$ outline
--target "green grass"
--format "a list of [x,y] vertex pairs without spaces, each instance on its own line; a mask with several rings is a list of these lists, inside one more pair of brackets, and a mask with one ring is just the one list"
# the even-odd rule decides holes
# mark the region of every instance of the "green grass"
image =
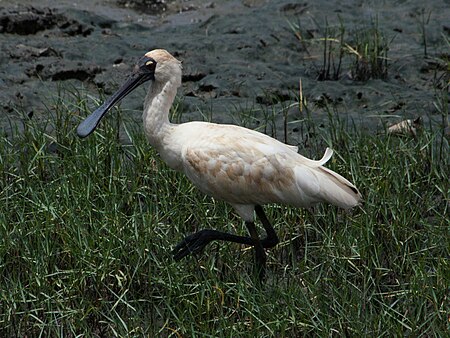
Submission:
[[301,152],[320,158],[327,143],[337,152],[328,166],[347,176],[360,188],[365,200],[361,208],[347,214],[331,206],[316,207],[313,212],[276,205],[265,208],[280,236],[281,244],[268,252],[268,280],[260,287],[252,274],[253,251],[235,244],[212,243],[202,255],[176,262],[171,258],[170,249],[186,235],[199,229],[210,228],[245,234],[245,228],[230,206],[202,195],[183,176],[167,168],[145,141],[140,125],[129,123],[124,141],[119,141],[117,132],[121,119],[117,112],[103,122],[99,131],[82,141],[73,132],[77,124],[88,112],[82,95],[76,95],[57,101],[46,124],[25,120],[23,129],[0,137],[0,336],[83,336],[87,337],[136,336],[188,337],[341,336],[444,336],[449,328],[449,229],[448,141],[441,127],[427,126],[417,139],[396,138],[383,134],[368,133],[331,117],[327,126],[321,128],[308,121],[314,127],[316,138],[311,141],[312,147]]
[[[321,66],[312,62],[317,74],[317,80],[322,81],[332,80],[337,81],[344,75],[350,74],[353,81],[367,81],[370,79],[386,79],[388,75],[389,63],[388,52],[394,37],[389,38],[386,34],[379,26],[377,16],[368,23],[349,29],[344,23],[339,16],[339,25],[329,25],[327,18],[323,24],[316,21],[316,25],[319,36],[314,38],[310,33],[302,28],[300,17],[296,23],[288,20],[288,25],[290,29],[310,58],[316,58],[321,60]],[[423,38],[426,52],[425,22],[422,17],[421,27],[423,32]]]

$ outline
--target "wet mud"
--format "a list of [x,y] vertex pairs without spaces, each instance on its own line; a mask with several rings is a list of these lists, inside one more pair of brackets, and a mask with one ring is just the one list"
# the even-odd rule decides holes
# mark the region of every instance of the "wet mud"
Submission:
[[[6,131],[11,122],[20,120],[21,114],[44,119],[61,89],[85,91],[95,98],[111,93],[124,80],[138,58],[147,51],[156,48],[164,48],[183,61],[184,74],[179,99],[183,112],[182,121],[208,118],[220,123],[240,123],[254,128],[271,118],[280,129],[286,116],[289,121],[288,132],[292,143],[296,142],[296,135],[305,113],[297,104],[299,96],[303,97],[308,112],[313,118],[326,120],[330,110],[342,117],[370,129],[405,119],[421,117],[424,122],[443,123],[443,113],[439,108],[446,100],[448,108],[450,5],[449,0],[380,2],[372,1],[330,1],[320,0],[312,2],[249,0],[203,1],[125,0],[98,0],[62,1],[0,0],[0,123]],[[355,73],[356,54],[349,47],[342,56],[337,46],[347,45],[353,48],[357,43],[358,31],[368,30],[375,27],[388,46],[383,76],[369,76],[373,70],[367,65],[363,81]],[[136,119],[140,118],[145,89],[141,89],[123,102],[122,106]],[[327,46],[322,42],[325,36],[342,39]],[[96,101],[88,102],[94,110]]]

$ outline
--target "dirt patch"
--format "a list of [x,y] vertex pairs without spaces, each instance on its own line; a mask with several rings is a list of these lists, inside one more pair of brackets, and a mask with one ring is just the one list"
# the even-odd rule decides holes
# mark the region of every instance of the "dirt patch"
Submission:
[[4,8],[0,14],[0,33],[24,35],[34,35],[39,32],[52,29],[55,27],[59,28],[61,34],[71,36],[78,35],[87,36],[92,32],[92,28],[84,25],[72,19],[68,19],[62,14],[56,12],[49,8],[22,7],[22,8],[9,10]]
[[[59,1],[42,0],[39,7],[31,0],[4,2],[0,13],[0,106],[2,119],[16,111],[33,112],[35,117],[46,113],[46,107],[61,86],[80,88],[97,97],[99,87],[107,94],[118,87],[139,57],[147,51],[156,48],[166,48],[184,63],[183,87],[180,96],[184,120],[202,119],[201,110],[217,122],[234,122],[241,111],[251,112],[250,126],[261,125],[270,114],[276,125],[282,125],[286,115],[290,121],[301,121],[303,117],[296,103],[300,94],[299,82],[302,82],[302,95],[312,117],[326,120],[330,110],[370,129],[382,122],[423,116],[424,126],[429,122],[442,122],[442,112],[436,107],[445,102],[448,85],[449,36],[448,19],[450,12],[447,0],[439,0],[425,4],[418,0],[395,4],[345,1],[338,4],[323,0],[312,2],[242,0],[212,1],[159,1],[101,0]],[[122,103],[139,120],[142,108],[143,92],[138,91]],[[289,131],[292,142],[296,143],[298,124],[292,123]],[[384,38],[374,45],[367,45],[369,40],[376,42],[373,33]],[[373,69],[380,69],[381,76],[372,76]],[[339,55],[341,46],[346,46],[345,54]],[[385,54],[379,51],[384,40]],[[367,58],[373,53],[375,60]],[[371,51],[364,56],[364,49]]]

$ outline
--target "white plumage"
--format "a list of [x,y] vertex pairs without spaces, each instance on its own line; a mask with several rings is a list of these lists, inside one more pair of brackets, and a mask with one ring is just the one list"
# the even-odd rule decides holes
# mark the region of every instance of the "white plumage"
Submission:
[[[181,82],[182,74],[181,63],[166,51],[159,49],[148,52],[141,59],[127,82],[110,98],[78,127],[78,134],[82,137],[89,135],[96,127],[104,114],[118,101],[143,82],[152,80],[144,105],[143,118],[145,133],[151,145],[157,149],[161,157],[171,168],[183,172],[197,188],[206,194],[231,204],[244,221],[250,233],[250,237],[233,235],[214,230],[202,230],[187,237],[174,250],[174,257],[178,259],[200,251],[212,240],[225,240],[254,246],[261,279],[264,274],[265,264],[265,254],[263,249],[275,246],[278,242],[278,237],[267,219],[261,206],[270,203],[280,203],[300,207],[309,207],[321,202],[331,203],[343,208],[350,208],[359,204],[361,196],[355,186],[342,176],[323,166],[332,156],[332,150],[327,148],[322,159],[317,161],[311,160],[297,153],[297,147],[284,144],[264,134],[238,126],[198,122],[179,124],[172,124],[169,120],[169,111]],[[255,210],[267,233],[266,238],[260,240],[254,225],[254,214]]]
[[[343,208],[355,207],[360,202],[360,195],[354,185],[338,174],[322,166],[332,157],[332,150],[327,149],[323,158],[318,161],[311,160],[297,153],[297,147],[284,144],[262,133],[233,125],[223,125],[201,122],[193,122],[177,125],[169,122],[168,114],[178,88],[181,84],[181,63],[164,50],[155,50],[146,54],[157,61],[154,84],[146,97],[143,116],[145,130],[150,142],[158,151],[165,162],[174,169],[181,171],[203,192],[215,198],[229,202],[246,222],[254,221],[253,206],[271,203],[281,203],[299,207],[309,207],[320,202],[327,202]],[[163,67],[157,68],[163,62]]]

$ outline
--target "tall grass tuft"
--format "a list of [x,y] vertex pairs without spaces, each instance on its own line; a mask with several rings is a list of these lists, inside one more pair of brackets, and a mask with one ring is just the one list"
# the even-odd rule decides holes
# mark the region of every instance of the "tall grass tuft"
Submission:
[[[321,59],[321,65],[312,63],[317,73],[317,80],[322,81],[331,80],[335,81],[339,80],[344,76],[349,76],[356,81],[366,81],[370,79],[386,79],[388,76],[389,65],[388,52],[393,39],[389,39],[378,24],[378,19],[377,17],[368,24],[364,24],[359,27],[349,30],[345,25],[342,19],[339,17],[339,25],[329,25],[327,18],[322,25],[316,21],[317,31],[320,36],[315,38],[313,34],[303,30],[300,24],[288,21],[288,25],[295,37],[301,44],[309,59]],[[422,20],[423,32],[425,29],[425,21]],[[425,37],[424,44],[426,45]]]

